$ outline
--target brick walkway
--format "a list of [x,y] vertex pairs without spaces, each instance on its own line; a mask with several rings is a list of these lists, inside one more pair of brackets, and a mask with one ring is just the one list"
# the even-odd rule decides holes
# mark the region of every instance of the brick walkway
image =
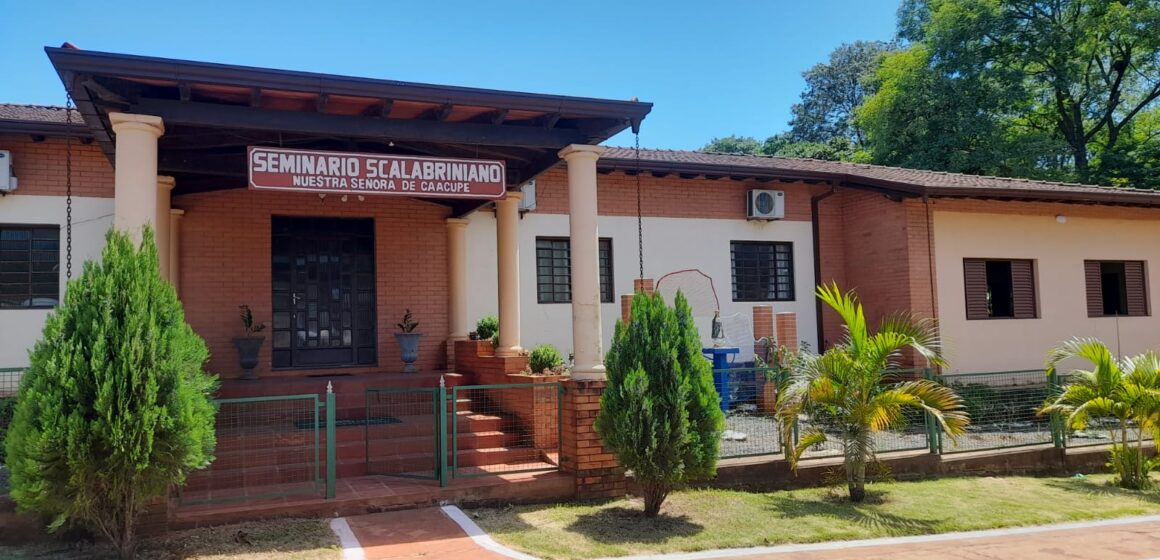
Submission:
[[452,520],[438,508],[420,509],[388,512],[350,517],[346,519],[352,531],[361,544],[365,554],[365,560],[384,560],[402,558],[437,558],[441,560],[490,560],[507,558],[480,547]]

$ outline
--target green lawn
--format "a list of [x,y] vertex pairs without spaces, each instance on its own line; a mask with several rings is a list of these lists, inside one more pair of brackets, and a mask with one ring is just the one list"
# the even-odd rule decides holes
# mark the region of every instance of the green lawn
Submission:
[[827,488],[762,493],[721,490],[693,490],[674,493],[665,504],[660,518],[650,520],[639,517],[640,500],[619,500],[597,504],[536,505],[473,509],[468,512],[485,531],[502,544],[545,558],[586,558],[868,538],[938,533],[1160,513],[1160,491],[1133,493],[1108,486],[1109,476],[1095,476],[1084,479],[1007,477],[955,478],[917,482],[875,484],[869,488],[873,495],[863,504],[850,504]]
[[[281,519],[172,532],[162,537],[146,539],[140,544],[138,558],[144,560],[338,560],[342,557],[337,538],[328,526],[329,520],[307,519]],[[0,558],[18,560],[60,560],[78,558],[117,558],[112,548],[101,541],[93,543],[67,543],[51,541],[38,544],[16,547],[0,547]]]

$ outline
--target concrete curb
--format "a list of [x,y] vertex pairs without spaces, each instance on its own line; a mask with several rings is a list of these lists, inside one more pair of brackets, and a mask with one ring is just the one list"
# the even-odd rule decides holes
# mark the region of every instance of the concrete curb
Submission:
[[330,521],[330,528],[337,535],[342,551],[342,556],[344,560],[365,560],[365,554],[360,543],[344,517],[335,518]]
[[521,560],[538,560],[537,558],[511,549],[496,542],[489,536],[460,509],[452,504],[441,508],[444,514],[457,524],[478,546],[494,553],[510,558]]

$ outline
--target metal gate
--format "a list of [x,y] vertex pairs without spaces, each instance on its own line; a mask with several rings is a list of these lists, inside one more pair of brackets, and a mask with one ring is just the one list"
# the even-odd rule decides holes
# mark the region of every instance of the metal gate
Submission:
[[367,473],[433,480],[445,487],[451,479],[523,472],[559,471],[562,389],[560,382],[421,388],[372,388],[366,390],[365,423]]

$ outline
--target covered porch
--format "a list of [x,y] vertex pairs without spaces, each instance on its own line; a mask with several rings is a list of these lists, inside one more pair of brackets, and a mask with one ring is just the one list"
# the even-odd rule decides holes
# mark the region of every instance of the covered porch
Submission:
[[[499,358],[521,354],[517,231],[522,184],[564,160],[568,168],[576,377],[602,378],[596,228],[596,162],[603,149],[597,144],[626,128],[638,129],[651,104],[420,84],[84,51],[66,46],[46,50],[100,146],[115,165],[115,226],[138,234],[147,223],[155,228],[163,272],[179,292],[190,324],[208,342],[212,357],[207,368],[227,382],[243,375],[232,340],[243,334],[237,307],[246,304],[267,328],[255,374],[275,391],[281,379],[329,375],[352,376],[395,373],[404,368],[395,339],[396,325],[409,309],[423,332],[416,367],[424,372],[456,372],[454,341],[465,340],[477,317],[467,317],[466,214],[493,210],[497,221]],[[417,160],[499,162],[504,170],[499,193],[361,190],[352,188],[255,189],[248,150],[261,147],[326,154],[407,157]]]
[[[627,128],[637,129],[651,104],[397,82],[84,51],[68,47],[46,50],[98,143],[115,166],[114,225],[140,237],[145,225],[155,228],[161,269],[183,302],[188,323],[204,338],[212,355],[206,369],[220,376],[217,460],[190,479],[183,493],[186,514],[222,502],[273,503],[334,499],[334,478],[348,480],[353,502],[369,506],[407,505],[392,497],[403,494],[430,501],[442,491],[399,490],[446,486],[448,468],[465,490],[495,485],[468,482],[473,476],[503,474],[494,480],[534,483],[556,493],[563,483],[554,478],[514,476],[521,471],[559,471],[564,447],[577,445],[564,430],[571,408],[560,383],[495,388],[495,376],[522,370],[518,234],[522,185],[562,161],[568,170],[575,380],[603,381],[597,248],[597,163],[604,140]],[[467,339],[477,317],[467,316],[467,214],[495,212],[500,336],[494,352]],[[458,163],[503,169],[450,190],[424,187],[426,172]],[[243,368],[234,340],[246,334],[238,307],[246,305],[265,327],[256,365]],[[263,152],[323,158],[326,168],[295,169],[285,185],[269,177],[270,163],[254,155]],[[372,167],[381,175],[392,163],[424,171],[408,188],[354,188]],[[410,374],[395,336],[405,313],[411,313],[422,335]],[[384,474],[427,481],[402,483],[373,477]],[[576,391],[577,399],[593,399],[591,392]],[[330,496],[319,496],[323,479]],[[496,181],[498,189],[476,188]]]

